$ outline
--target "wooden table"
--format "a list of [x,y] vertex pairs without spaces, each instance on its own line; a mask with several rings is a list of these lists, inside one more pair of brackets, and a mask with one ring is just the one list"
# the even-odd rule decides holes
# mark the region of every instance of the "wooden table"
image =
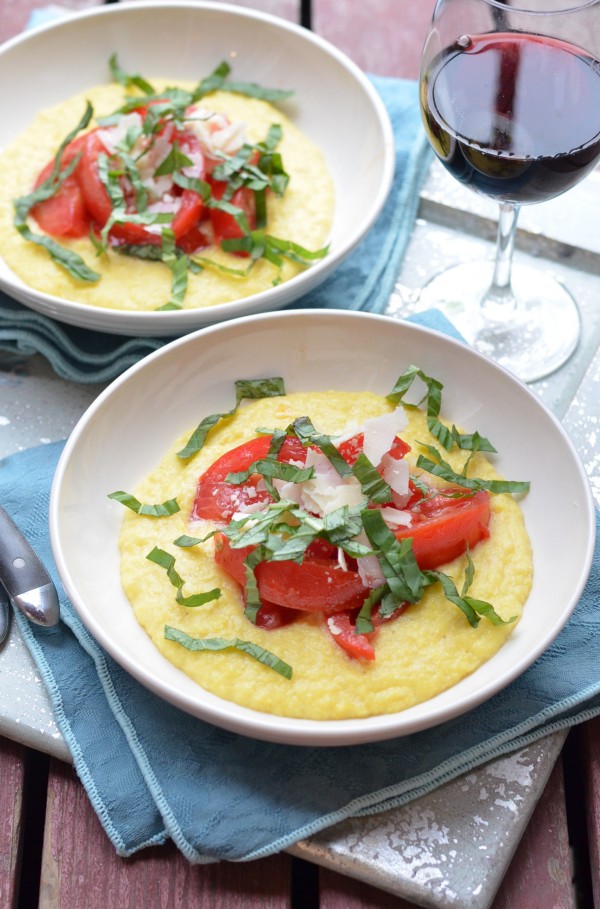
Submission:
[[[413,903],[286,853],[248,864],[190,865],[173,846],[151,849],[130,860],[118,858],[106,837],[71,766],[34,749],[0,737],[0,909],[130,909],[184,909],[233,909],[238,906],[280,909],[409,909]],[[572,730],[530,821],[494,903],[493,909],[600,909],[600,719]],[[288,0],[239,3],[305,23],[350,55],[365,71],[414,78],[433,0],[315,0],[311,3]],[[0,0],[0,41],[7,40],[25,27],[30,9],[44,4],[39,0]],[[95,4],[76,0],[66,5],[82,7]]]

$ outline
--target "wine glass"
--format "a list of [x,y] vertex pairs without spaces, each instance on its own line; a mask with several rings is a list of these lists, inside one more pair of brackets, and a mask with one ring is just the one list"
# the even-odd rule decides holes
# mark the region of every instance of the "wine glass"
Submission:
[[435,276],[422,290],[417,305],[419,309],[434,306],[442,310],[470,344],[490,356],[525,381],[535,381],[553,372],[567,360],[577,345],[581,329],[578,308],[568,291],[540,268],[511,265],[519,206],[542,202],[563,193],[585,177],[600,159],[600,0],[437,0],[422,56],[420,83],[421,109],[426,132],[438,159],[457,180],[479,193],[497,200],[500,205],[495,266],[482,262],[464,263]]

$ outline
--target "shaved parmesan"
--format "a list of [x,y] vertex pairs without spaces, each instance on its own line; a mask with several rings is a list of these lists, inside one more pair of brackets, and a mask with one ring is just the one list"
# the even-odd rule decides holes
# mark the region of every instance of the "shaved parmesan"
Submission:
[[363,432],[364,436],[363,449],[364,453],[371,463],[376,467],[380,464],[383,455],[389,451],[394,439],[407,425],[407,417],[403,407],[399,406],[391,413],[368,419],[363,423]]
[[380,464],[383,468],[383,478],[398,496],[408,498],[410,493],[409,482],[409,464],[404,458],[400,459],[395,458],[388,454],[384,454]]
[[357,505],[367,501],[362,491],[360,484],[356,478],[352,477],[342,480],[328,458],[320,452],[308,448],[305,467],[313,467],[314,473],[313,479],[306,481],[302,484],[302,504],[308,510],[321,515],[329,514],[339,508]]
[[364,586],[370,589],[377,588],[386,582],[378,559],[376,555],[371,555],[362,557],[357,560],[357,569],[362,582]]
[[410,512],[397,509],[390,506],[386,506],[381,509],[381,514],[383,518],[388,525],[401,526],[410,526],[412,522],[412,517]]

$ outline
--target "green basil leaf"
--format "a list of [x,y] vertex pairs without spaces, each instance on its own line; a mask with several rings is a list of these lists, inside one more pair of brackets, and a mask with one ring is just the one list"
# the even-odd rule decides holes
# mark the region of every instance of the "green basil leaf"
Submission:
[[192,652],[200,652],[205,651],[214,652],[232,649],[245,653],[251,657],[277,673],[287,679],[291,679],[293,671],[291,666],[269,651],[254,643],[238,638],[231,639],[217,638],[194,638],[181,630],[165,625],[164,638],[179,644]]
[[288,429],[288,434],[294,434],[305,445],[316,445],[328,459],[342,478],[347,478],[354,475],[352,469],[340,453],[332,441],[330,436],[324,434],[317,431],[309,418],[305,416],[295,419]]
[[123,71],[118,64],[117,55],[113,53],[109,60],[109,66],[113,80],[127,88],[135,87],[148,94],[154,94],[154,90],[151,84],[137,74],[128,74]]
[[184,596],[182,590],[184,581],[175,569],[175,558],[169,553],[155,546],[145,558],[165,569],[168,578],[172,585],[177,588],[176,601],[181,605],[190,608],[195,608],[220,598],[222,592],[218,588],[205,592],[188,596]]
[[432,570],[425,572],[430,579],[439,581],[442,586],[445,596],[448,600],[458,606],[465,615],[472,627],[477,627],[481,616],[486,617],[492,624],[497,625],[509,624],[515,621],[516,617],[504,620],[497,614],[493,606],[487,602],[466,596],[460,596],[454,583],[450,577],[439,571]]
[[495,494],[509,493],[514,494],[526,493],[530,488],[530,482],[524,481],[489,480],[481,478],[470,478],[458,473],[445,461],[435,447],[426,445],[425,447],[431,457],[419,455],[416,463],[418,467],[449,482],[474,491],[485,490]]
[[361,452],[352,466],[352,471],[357,480],[359,481],[363,492],[370,502],[378,504],[383,504],[392,501],[392,490],[388,483],[383,479],[374,466],[363,452]]
[[240,379],[235,381],[236,397],[236,404],[239,405],[242,400],[259,399],[286,395],[284,379],[280,377],[268,377],[257,379]]
[[94,283],[100,280],[100,275],[92,270],[78,254],[63,247],[47,235],[34,233],[24,225],[17,226],[18,231],[25,239],[38,245],[45,249],[55,263],[61,267],[77,280]]
[[116,491],[108,495],[108,498],[118,501],[126,507],[138,514],[153,517],[168,517],[180,511],[180,507],[176,499],[171,499],[159,504],[142,504],[139,500],[129,493],[122,491]]
[[379,510],[375,509],[365,509],[362,513],[362,522],[369,541],[375,550],[384,576],[393,594],[400,599],[413,603],[418,602],[422,597],[426,579],[416,563],[410,537],[399,542],[385,522]]
[[372,620],[372,610],[381,600],[385,592],[388,590],[387,585],[383,585],[372,590],[365,600],[357,616],[355,627],[355,633],[360,634],[367,634],[373,632],[374,628]]

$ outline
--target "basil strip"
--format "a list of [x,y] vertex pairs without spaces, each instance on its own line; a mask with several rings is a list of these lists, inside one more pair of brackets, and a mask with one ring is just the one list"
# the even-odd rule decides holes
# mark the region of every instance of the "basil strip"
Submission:
[[190,608],[195,608],[217,599],[221,596],[221,591],[217,588],[204,593],[195,594],[188,596],[184,596],[182,590],[184,581],[175,569],[175,558],[169,553],[155,546],[153,550],[145,557],[150,561],[158,565],[166,570],[167,576],[172,585],[177,588],[176,601],[181,605]]
[[165,228],[162,232],[162,260],[171,272],[172,279],[170,302],[157,309],[162,310],[172,310],[181,309],[187,289],[187,283],[188,261],[187,256],[177,249],[174,234],[171,229]]
[[493,606],[487,602],[467,596],[459,596],[456,586],[450,577],[441,572],[432,570],[425,573],[430,579],[441,583],[445,596],[448,600],[458,606],[464,613],[472,627],[477,627],[481,616],[485,617],[494,625],[510,624],[516,620],[516,615],[507,620],[503,620],[496,612]]
[[264,560],[266,555],[262,546],[259,545],[253,550],[249,554],[244,561],[245,576],[245,605],[244,614],[254,625],[256,623],[257,614],[262,604],[254,571],[257,565]]
[[148,94],[153,94],[154,90],[151,84],[137,74],[128,74],[123,71],[118,64],[117,55],[113,54],[109,59],[109,66],[112,78],[117,83],[122,85],[126,88],[135,87]]
[[367,634],[373,632],[374,628],[372,620],[372,610],[381,600],[384,594],[388,590],[387,585],[383,585],[372,590],[365,600],[357,616],[355,624],[355,633],[360,634]]
[[227,62],[222,61],[209,76],[200,81],[193,92],[193,101],[199,100],[207,94],[220,90],[241,94],[267,101],[276,102],[286,99],[293,95],[293,91],[265,88],[254,83],[234,82],[225,83],[232,69]]
[[469,478],[455,472],[453,468],[443,459],[434,446],[424,445],[430,456],[419,455],[416,462],[417,466],[438,477],[465,488],[475,491],[486,490],[494,494],[509,493],[526,493],[530,487],[530,483],[525,481],[487,480],[480,478]]
[[234,415],[237,408],[234,408],[227,412],[213,414],[208,416],[202,420],[188,440],[184,448],[177,452],[177,456],[183,460],[188,459],[199,452],[205,444],[206,438],[209,432],[221,419],[225,419]]
[[300,468],[291,463],[270,458],[263,458],[254,462],[244,471],[229,473],[226,477],[226,482],[236,485],[244,484],[252,474],[257,473],[266,478],[279,479],[289,482],[301,483],[311,479],[314,474],[314,467]]
[[361,489],[370,502],[378,504],[383,504],[392,501],[392,491],[390,486],[380,475],[372,463],[362,451],[352,466],[352,472],[361,485]]
[[285,383],[283,377],[269,377],[258,379],[239,379],[235,381],[236,399],[236,405],[240,404],[242,400],[259,399],[286,395]]
[[175,498],[171,499],[159,504],[142,504],[139,500],[129,493],[122,491],[116,491],[108,495],[108,498],[116,500],[131,510],[138,514],[153,517],[163,517],[170,516],[180,511],[180,507]]
[[354,475],[352,469],[332,441],[330,436],[321,433],[316,430],[309,417],[303,416],[295,420],[288,429],[288,433],[294,435],[306,446],[312,444],[317,446],[327,458],[342,478],[347,478]]
[[168,175],[181,171],[185,168],[193,164],[192,160],[181,151],[176,139],[172,145],[168,155],[154,171],[154,176],[157,177]]
[[32,232],[26,225],[16,225],[19,232],[25,239],[45,249],[55,263],[69,273],[74,279],[86,282],[93,283],[100,280],[100,275],[92,270],[78,254],[63,247],[49,236]]
[[193,652],[209,651],[213,652],[231,649],[235,649],[246,654],[287,679],[291,679],[293,671],[291,666],[269,651],[255,643],[237,638],[232,639],[214,638],[194,638],[181,630],[169,626],[165,626],[164,634],[165,638],[178,644]]
[[384,576],[392,593],[399,599],[414,603],[418,602],[422,597],[426,579],[416,563],[410,537],[399,542],[385,522],[379,510],[375,509],[365,509],[361,514],[363,526],[370,542],[375,550]]
[[213,426],[221,420],[233,416],[236,412],[241,402],[246,399],[255,399],[285,395],[286,393],[284,381],[281,377],[273,377],[251,380],[236,380],[235,384],[236,394],[236,404],[234,408],[227,412],[209,415],[200,423],[182,450],[176,454],[182,459],[188,459],[200,451],[205,443],[208,433]]

